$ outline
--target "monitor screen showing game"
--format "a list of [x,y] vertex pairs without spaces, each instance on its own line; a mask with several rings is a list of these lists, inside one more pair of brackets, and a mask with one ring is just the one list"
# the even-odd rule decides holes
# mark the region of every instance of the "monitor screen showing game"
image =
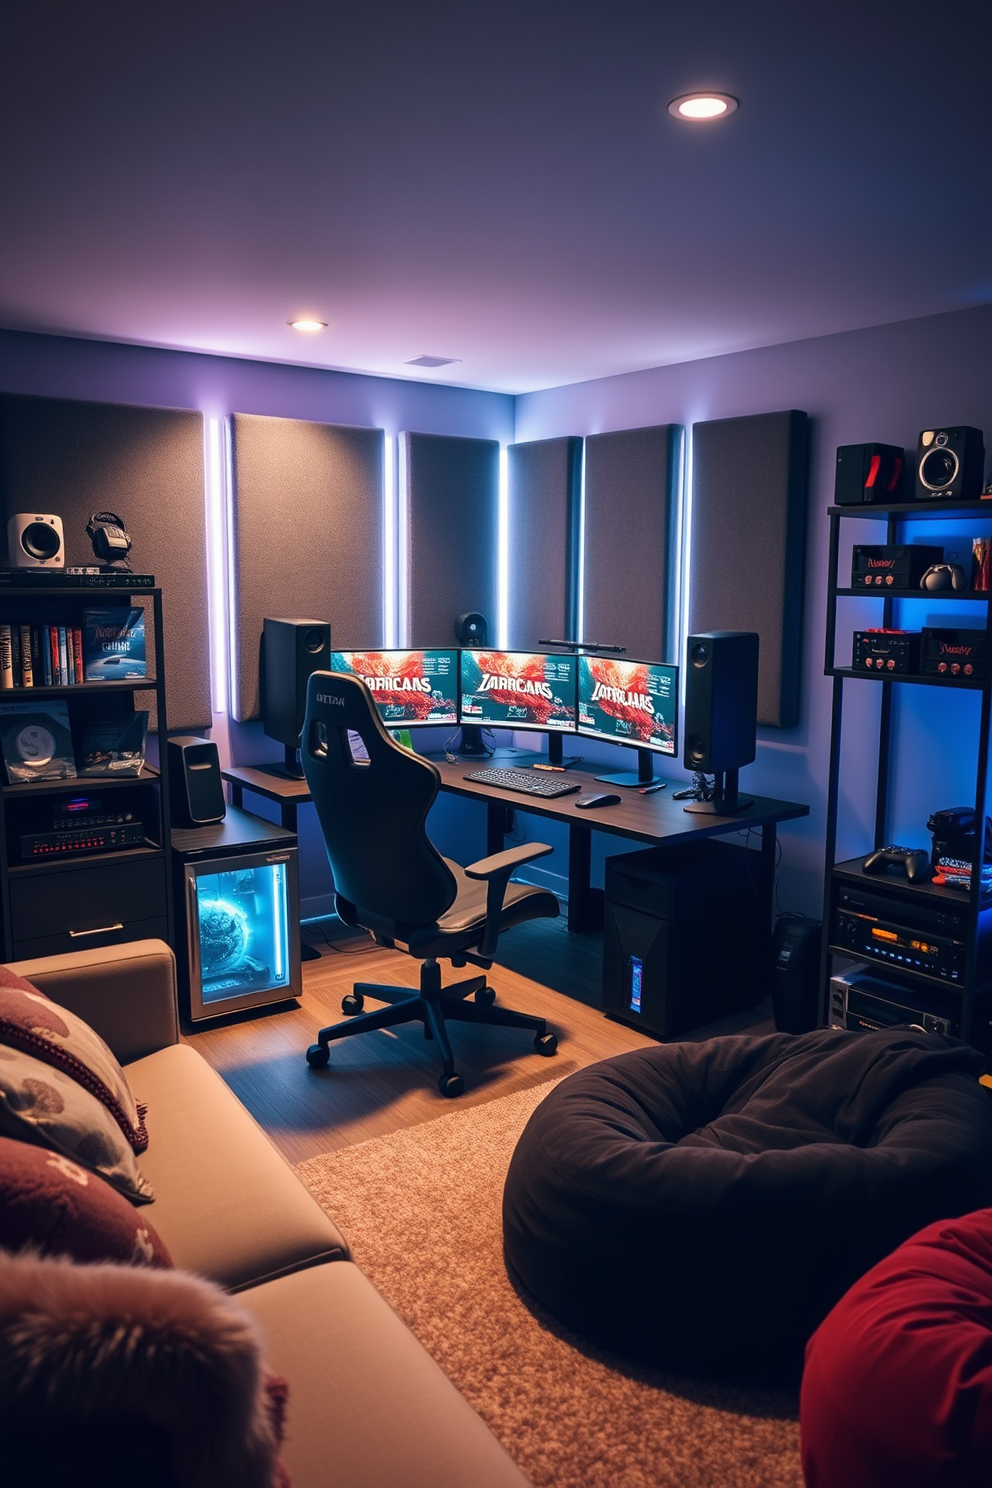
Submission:
[[424,650],[400,650],[332,652],[331,661],[332,670],[360,677],[372,691],[380,718],[388,728],[457,724],[458,653],[456,649]]
[[678,666],[583,655],[578,658],[578,731],[587,736],[649,749],[671,755],[677,755]]
[[460,720],[463,724],[574,732],[576,724],[576,657],[568,655],[465,649],[461,653],[461,697]]

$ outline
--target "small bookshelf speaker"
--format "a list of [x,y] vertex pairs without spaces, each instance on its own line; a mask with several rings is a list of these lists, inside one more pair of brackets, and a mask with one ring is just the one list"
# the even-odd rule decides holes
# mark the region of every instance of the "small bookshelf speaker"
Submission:
[[16,513],[8,519],[8,563],[11,568],[50,569],[63,569],[65,565],[65,551],[62,518],[53,514]]
[[170,813],[173,826],[188,828],[218,823],[225,818],[226,805],[217,744],[196,736],[175,736],[168,740],[167,749],[170,797]]

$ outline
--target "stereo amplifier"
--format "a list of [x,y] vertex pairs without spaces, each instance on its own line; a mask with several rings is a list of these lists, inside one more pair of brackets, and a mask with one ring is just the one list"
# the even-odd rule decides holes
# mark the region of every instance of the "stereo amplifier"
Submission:
[[860,1030],[877,1030],[906,1024],[919,1026],[928,1032],[956,1037],[959,1033],[959,1020],[940,999],[886,983],[867,974],[868,966],[854,966],[846,973],[832,977],[830,981],[830,1021],[832,1027]]
[[846,954],[866,956],[895,970],[902,970],[956,984],[963,983],[965,976],[967,911],[923,901],[910,903],[883,890],[868,890],[841,882],[836,885],[830,929],[831,943]]
[[24,859],[113,850],[144,845],[144,826],[139,821],[128,824],[112,826],[74,826],[70,829],[26,834],[20,836],[21,854]]

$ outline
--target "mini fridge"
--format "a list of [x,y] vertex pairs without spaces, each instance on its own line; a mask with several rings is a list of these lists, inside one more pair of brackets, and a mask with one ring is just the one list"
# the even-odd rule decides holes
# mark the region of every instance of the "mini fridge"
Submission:
[[301,990],[297,847],[297,837],[284,828],[230,807],[222,823],[172,832],[180,981],[184,1014],[191,1023],[300,996]]

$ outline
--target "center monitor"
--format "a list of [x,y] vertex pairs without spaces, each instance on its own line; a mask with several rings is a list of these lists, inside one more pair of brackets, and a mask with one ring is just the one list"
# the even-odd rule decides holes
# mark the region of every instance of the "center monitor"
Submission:
[[576,657],[569,655],[464,648],[461,652],[461,689],[460,722],[469,725],[574,733],[576,725]]
[[388,729],[457,724],[458,651],[450,649],[331,652],[331,670],[360,677],[373,693],[380,719]]
[[653,781],[652,754],[677,755],[678,666],[587,655],[578,657],[578,733],[585,736],[633,746],[638,750],[638,771],[596,776],[599,781],[623,785],[645,785]]

